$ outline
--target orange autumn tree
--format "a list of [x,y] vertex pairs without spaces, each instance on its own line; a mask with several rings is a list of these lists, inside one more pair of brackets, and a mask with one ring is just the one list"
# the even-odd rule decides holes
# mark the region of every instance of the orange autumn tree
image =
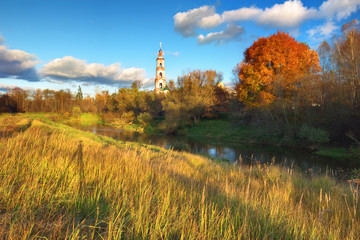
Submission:
[[278,32],[266,38],[264,37],[260,38],[250,47],[244,53],[244,61],[237,65],[233,72],[238,76],[239,81],[236,87],[239,100],[250,106],[256,106],[267,105],[273,102],[276,98],[280,98],[288,100],[292,98],[299,90],[302,85],[302,81],[308,80],[311,75],[314,79],[320,70],[319,59],[317,52],[312,50],[305,44],[297,41],[287,33]]

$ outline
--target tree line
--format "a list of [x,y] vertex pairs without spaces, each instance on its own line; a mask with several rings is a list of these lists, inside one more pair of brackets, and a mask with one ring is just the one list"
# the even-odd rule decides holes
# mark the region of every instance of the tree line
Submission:
[[360,23],[355,20],[343,25],[340,36],[334,36],[331,42],[323,41],[315,52],[308,45],[297,41],[286,33],[278,32],[268,37],[259,38],[244,53],[244,60],[233,69],[235,90],[230,90],[221,84],[222,74],[213,70],[195,70],[178,77],[177,81],[168,82],[169,94],[156,94],[152,91],[141,90],[139,82],[134,82],[131,88],[122,88],[111,94],[107,91],[97,91],[95,96],[83,97],[80,86],[76,93],[72,93],[68,90],[40,90],[32,91],[15,88],[0,97],[0,112],[55,112],[69,115],[81,112],[91,112],[99,114],[106,120],[119,119],[126,121],[137,121],[146,125],[154,119],[162,119],[161,127],[168,133],[176,133],[190,126],[197,125],[202,118],[217,118],[226,116],[235,124],[249,124],[263,126],[272,134],[280,135],[285,138],[299,138],[299,133],[308,130],[314,134],[322,135],[320,129],[329,133],[329,137],[334,140],[348,141],[350,136],[356,138],[360,136],[360,102],[359,98],[360,76]]

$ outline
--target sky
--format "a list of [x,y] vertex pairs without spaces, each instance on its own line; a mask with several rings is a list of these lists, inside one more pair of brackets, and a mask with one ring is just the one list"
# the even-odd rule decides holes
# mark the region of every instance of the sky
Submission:
[[243,60],[243,52],[259,37],[269,36],[279,31],[287,32],[297,40],[306,43],[314,50],[324,40],[330,41],[333,35],[339,35],[343,24],[355,19],[360,20],[360,0],[294,0],[282,1],[268,0],[264,1],[226,0],[189,0],[183,1],[165,0],[0,0],[0,91],[6,92],[8,88],[20,87],[24,89],[69,89],[75,93],[80,85],[85,95],[94,95],[96,91],[107,90],[112,93],[123,87],[130,87],[133,81],[140,80],[144,89],[152,90],[154,86],[156,60],[160,41],[164,52],[166,80],[176,80],[180,76],[196,69],[222,72],[224,85],[231,85],[234,78],[231,70]]

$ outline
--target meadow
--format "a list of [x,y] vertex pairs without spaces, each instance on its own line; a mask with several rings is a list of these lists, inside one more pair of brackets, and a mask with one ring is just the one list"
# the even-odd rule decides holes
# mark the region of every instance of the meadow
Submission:
[[180,151],[168,150],[153,146],[119,141],[87,132],[83,132],[59,123],[49,115],[43,114],[0,115],[0,237],[10,239],[155,239],[360,239],[360,217],[359,184],[356,180],[348,182],[337,182],[330,174],[319,176],[305,176],[294,169],[268,164],[245,165],[240,162],[235,165]]

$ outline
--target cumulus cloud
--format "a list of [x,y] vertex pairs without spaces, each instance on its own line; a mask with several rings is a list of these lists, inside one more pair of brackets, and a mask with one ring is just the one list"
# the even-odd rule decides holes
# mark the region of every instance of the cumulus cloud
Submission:
[[301,23],[310,18],[316,17],[316,10],[312,8],[309,9],[302,5],[304,4],[299,0],[290,0],[280,4],[276,4],[270,8],[266,8],[259,17],[257,21],[259,24],[274,27],[286,27],[284,28],[298,27]]
[[29,87],[20,87],[16,85],[12,85],[4,84],[0,83],[0,92],[7,93],[9,89],[10,90],[11,90],[15,88],[20,88],[24,90],[28,90],[35,91],[37,90],[37,88]]
[[145,71],[144,69],[132,67],[132,68],[121,69],[119,63],[115,63],[108,66],[102,64],[96,63],[91,63],[89,64],[84,60],[77,59],[71,56],[64,56],[66,57],[56,59],[52,61],[47,64],[40,70],[40,74],[45,77],[56,80],[65,81],[69,80],[72,81],[79,81],[87,83],[97,83],[111,85],[126,86],[130,83],[136,80],[140,80],[141,81],[145,80]]
[[[35,67],[38,63],[37,57],[34,55],[21,50],[16,49],[12,50],[7,48],[6,46],[0,45],[0,73],[0,78],[13,78],[22,79],[30,81],[39,81],[39,78],[35,69]],[[4,41],[4,38],[0,36],[0,44]]]
[[321,41],[326,38],[330,37],[335,30],[339,29],[339,26],[336,26],[334,22],[331,21],[324,24],[325,25],[318,26],[314,28],[307,31],[307,32],[311,38],[313,38],[314,40],[318,39],[317,40]]
[[220,15],[218,14],[213,14],[213,15],[202,18],[199,22],[199,27],[206,28],[204,29],[209,29],[217,26],[221,24],[223,21]]
[[[328,36],[337,28],[334,23],[335,20],[338,21],[345,19],[358,10],[360,6],[360,0],[330,0],[324,1],[318,9],[304,6],[301,0],[288,0],[281,4],[276,4],[270,7],[262,9],[255,6],[239,8],[234,10],[224,11],[222,14],[216,13],[214,6],[203,6],[199,8],[192,9],[185,12],[179,12],[174,17],[175,30],[185,37],[195,36],[197,30],[207,30],[225,23],[234,25],[238,22],[245,21],[252,21],[261,26],[269,28],[278,28],[292,32],[299,32],[300,25],[306,21],[312,19],[322,19],[328,21],[323,25],[308,31],[311,36],[318,35]],[[222,40],[228,41],[232,39],[238,40],[239,34],[229,34],[229,30],[225,29],[224,31],[208,33],[206,36],[199,34],[197,38],[199,44],[208,43],[212,41],[218,41],[220,44]],[[238,25],[238,29],[243,28]]]
[[348,18],[352,13],[356,12],[360,5],[360,0],[329,0],[324,2],[323,2],[319,9],[320,16],[325,17],[331,20],[332,19],[340,20]]
[[231,24],[230,23],[224,31],[210,33],[205,36],[202,35],[202,34],[197,37],[198,44],[207,44],[213,42],[215,42],[220,45],[227,41],[236,39],[240,40],[242,35],[244,34],[244,28],[241,27],[237,25]]
[[259,8],[255,7],[252,7],[248,8],[244,7],[236,10],[225,11],[222,15],[223,20],[231,22],[232,21],[237,21],[254,20],[258,17],[263,13],[263,10]]
[[147,78],[142,81],[141,82],[141,87],[144,88],[150,88],[154,86],[154,82],[155,76],[151,78]]
[[223,20],[228,22],[235,21],[243,21],[250,20],[254,21],[259,24],[272,27],[283,27],[290,28],[299,26],[303,22],[308,19],[314,17],[316,14],[316,10],[312,8],[306,8],[300,0],[290,0],[285,2],[282,4],[276,4],[269,8],[261,9],[254,6],[249,8],[245,7],[234,10],[228,11],[223,12],[222,17]]
[[[176,14],[173,18],[174,18],[174,24],[175,30],[185,37],[188,37],[196,35],[196,33],[195,29],[199,27],[203,26],[207,28],[210,27],[211,23],[216,22],[216,20],[209,18],[215,14],[215,7],[211,6],[202,6],[202,7],[189,10],[186,12],[180,12]],[[208,18],[207,20],[203,20],[204,18]],[[212,17],[215,18],[217,17]]]

